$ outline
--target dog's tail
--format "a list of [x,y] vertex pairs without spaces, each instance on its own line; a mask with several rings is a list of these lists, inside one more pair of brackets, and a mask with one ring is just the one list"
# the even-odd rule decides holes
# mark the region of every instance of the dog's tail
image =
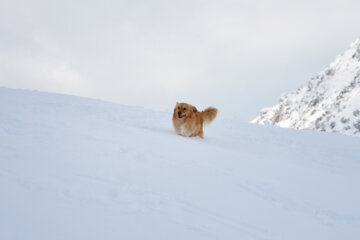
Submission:
[[203,120],[203,121],[205,124],[209,124],[214,120],[217,115],[218,111],[216,108],[212,107],[209,107],[207,108],[203,111],[201,112],[201,116]]

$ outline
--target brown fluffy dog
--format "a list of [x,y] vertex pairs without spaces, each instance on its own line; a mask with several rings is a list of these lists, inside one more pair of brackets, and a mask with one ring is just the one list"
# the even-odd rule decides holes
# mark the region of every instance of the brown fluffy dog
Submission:
[[217,108],[211,107],[207,107],[204,111],[200,112],[193,106],[189,104],[185,103],[176,103],[174,110],[172,119],[175,132],[179,135],[190,137],[199,135],[202,139],[204,137],[203,130],[203,124],[208,124],[212,122],[215,118],[218,112]]

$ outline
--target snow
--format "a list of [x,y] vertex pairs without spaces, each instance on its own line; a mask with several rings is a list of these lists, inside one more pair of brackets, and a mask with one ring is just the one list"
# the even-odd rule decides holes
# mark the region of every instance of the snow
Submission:
[[64,95],[0,88],[0,239],[54,240],[61,239],[124,239],[128,240],[151,239],[193,240],[212,239],[228,240],[265,239],[314,239],[319,240],[360,239],[360,194],[359,190],[360,174],[360,163],[359,138],[309,131],[300,131],[241,123],[236,120],[221,119],[221,111],[218,119],[205,129],[205,139],[180,137],[172,131],[171,112],[158,112],[138,107],[131,107],[95,100]]
[[294,93],[288,94],[281,96],[279,103],[271,108],[266,108],[261,111],[259,116],[255,118],[252,122],[262,124],[267,121],[274,125],[286,128],[309,129],[331,132],[337,132],[349,135],[360,135],[360,116],[356,116],[356,112],[360,110],[360,40],[357,40],[342,54],[337,57],[327,68],[319,73],[315,78],[311,79],[307,85],[300,88]]

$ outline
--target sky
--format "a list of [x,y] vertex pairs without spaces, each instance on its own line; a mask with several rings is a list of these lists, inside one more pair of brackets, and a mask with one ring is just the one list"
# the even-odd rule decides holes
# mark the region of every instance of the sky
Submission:
[[359,19],[360,1],[350,0],[333,1],[329,0],[308,1],[274,0],[244,1],[224,0],[220,1],[190,0],[175,1],[155,0],[102,1],[68,0],[57,1],[41,0],[26,1],[0,1],[0,86],[60,93],[89,97],[134,106],[139,106],[159,110],[170,110],[178,102],[188,102],[201,109],[211,105],[217,107],[221,117],[249,121],[256,116],[261,108],[276,104],[281,94],[292,92],[303,85],[323,69],[359,37],[360,23]]

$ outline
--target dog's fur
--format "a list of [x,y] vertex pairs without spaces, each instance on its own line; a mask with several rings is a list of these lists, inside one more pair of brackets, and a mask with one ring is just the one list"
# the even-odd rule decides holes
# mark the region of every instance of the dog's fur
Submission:
[[172,117],[173,124],[175,131],[178,135],[187,136],[185,137],[199,136],[202,138],[204,137],[203,130],[203,124],[210,124],[214,120],[217,115],[218,111],[215,107],[207,107],[204,111],[200,112],[193,106],[189,104],[185,103],[176,103],[173,114],[173,119]]

